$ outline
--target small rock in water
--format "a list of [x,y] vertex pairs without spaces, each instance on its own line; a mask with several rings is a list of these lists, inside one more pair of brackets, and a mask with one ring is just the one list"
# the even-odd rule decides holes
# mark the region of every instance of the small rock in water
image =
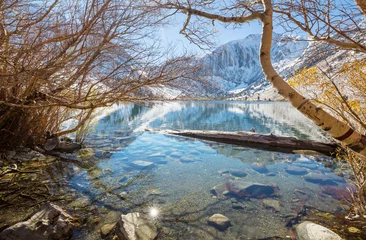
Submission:
[[296,231],[298,238],[296,239],[301,240],[342,240],[342,238],[338,235],[329,229],[317,224],[313,223],[309,221],[305,221],[296,227]]
[[153,162],[143,161],[135,161],[130,164],[137,169],[146,169],[150,168],[154,166],[154,163]]
[[159,188],[155,188],[153,189],[149,189],[147,192],[147,196],[160,196],[162,193],[160,189]]
[[133,213],[129,213],[126,215],[121,215],[120,219],[117,224],[116,229],[116,233],[119,239],[134,240],[151,240],[156,239],[158,233],[157,228],[152,220],[148,215],[135,212]]
[[83,148],[82,150],[81,148],[78,154],[78,158],[84,159],[88,159],[93,157],[95,154],[94,150],[91,148]]
[[111,224],[106,224],[103,226],[102,226],[101,230],[101,234],[102,238],[104,238],[108,236],[113,230],[116,225],[116,223],[109,223]]
[[244,170],[236,169],[222,169],[224,170],[220,170],[219,172],[221,175],[226,174],[231,174],[232,176],[239,177],[243,177],[247,176],[247,174]]
[[354,227],[349,227],[348,230],[350,233],[361,233],[361,230],[358,229]]
[[196,161],[187,157],[183,157],[179,159],[180,162],[185,163],[192,163]]
[[224,190],[225,191],[227,191],[226,186],[225,184],[220,184],[218,185],[217,185],[210,190],[210,193],[214,195],[215,196],[219,197],[223,197]]
[[294,175],[304,175],[308,173],[306,169],[296,166],[289,166],[286,170],[287,173]]
[[281,208],[279,202],[279,201],[272,199],[265,199],[264,198],[263,203],[266,208],[271,208],[278,212],[282,209]]
[[266,166],[260,163],[253,163],[251,166],[253,170],[254,170],[260,173],[264,174],[269,172],[269,171],[266,167]]
[[270,172],[264,175],[271,177],[277,176],[276,175],[276,173],[274,172]]
[[208,218],[208,224],[213,226],[222,231],[226,230],[231,224],[230,219],[225,216],[221,214],[215,214]]

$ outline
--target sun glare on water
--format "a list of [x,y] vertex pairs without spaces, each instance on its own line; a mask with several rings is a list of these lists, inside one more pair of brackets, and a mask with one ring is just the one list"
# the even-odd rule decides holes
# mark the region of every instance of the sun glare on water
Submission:
[[150,216],[151,217],[155,219],[158,218],[159,214],[159,212],[158,208],[154,207],[151,207],[150,210],[149,214]]

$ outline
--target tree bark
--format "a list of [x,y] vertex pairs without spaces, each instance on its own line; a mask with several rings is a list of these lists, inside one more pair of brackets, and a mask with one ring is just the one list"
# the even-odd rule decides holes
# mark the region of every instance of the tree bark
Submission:
[[196,130],[146,130],[149,131],[172,135],[176,135],[219,142],[232,144],[265,150],[269,150],[282,152],[289,153],[293,153],[294,150],[309,150],[318,152],[323,154],[330,155],[336,152],[337,144],[333,143],[328,143],[318,142],[307,140],[299,140],[293,137],[276,136],[271,134],[268,135],[249,132],[226,132],[218,131]]
[[361,12],[366,16],[366,0],[355,0],[356,5],[360,8]]
[[260,51],[260,60],[262,68],[267,80],[272,84],[274,88],[296,108],[307,117],[312,120],[315,124],[331,135],[335,139],[341,142],[354,151],[362,155],[366,156],[366,136],[359,133],[326,112],[301,95],[294,89],[274,70],[270,57],[272,41],[273,27],[273,9],[271,0],[262,0],[264,7],[264,12],[261,19],[262,23],[262,37]]

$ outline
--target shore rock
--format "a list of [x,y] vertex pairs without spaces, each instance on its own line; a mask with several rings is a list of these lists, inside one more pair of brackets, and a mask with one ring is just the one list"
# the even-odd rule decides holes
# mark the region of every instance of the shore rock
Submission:
[[208,224],[213,226],[222,231],[226,230],[231,224],[230,219],[225,216],[221,214],[215,214],[208,218]]
[[116,233],[119,239],[126,240],[150,240],[155,239],[158,233],[157,228],[153,222],[148,215],[136,212],[134,213],[130,213],[126,215],[121,215],[120,219],[117,224],[116,229]]
[[72,153],[80,149],[81,149],[81,144],[77,143],[70,143],[64,142],[60,142],[53,150],[58,152],[67,153]]
[[332,231],[320,225],[313,223],[309,221],[305,221],[297,226],[296,228],[297,238],[299,240],[342,240],[342,238],[338,235]]
[[56,148],[59,143],[59,141],[58,137],[54,136],[56,137],[54,137],[47,139],[43,146],[44,150],[49,151],[51,151]]
[[71,236],[73,231],[74,225],[72,224],[73,218],[58,206],[53,204],[47,204],[38,212],[33,215],[29,220],[22,222],[16,224],[6,229],[0,233],[0,240],[16,240],[35,239],[39,240],[60,239],[69,239]]

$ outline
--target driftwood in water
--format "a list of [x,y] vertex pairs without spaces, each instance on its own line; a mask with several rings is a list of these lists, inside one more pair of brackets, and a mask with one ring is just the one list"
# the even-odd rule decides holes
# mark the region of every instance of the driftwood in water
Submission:
[[260,149],[284,152],[287,153],[292,153],[296,150],[309,150],[314,151],[328,155],[334,153],[338,145],[334,143],[326,143],[307,140],[299,140],[293,137],[278,136],[270,134],[261,134],[249,132],[224,132],[220,131],[198,130],[148,130],[148,131],[172,135],[176,135],[219,142],[232,144]]

